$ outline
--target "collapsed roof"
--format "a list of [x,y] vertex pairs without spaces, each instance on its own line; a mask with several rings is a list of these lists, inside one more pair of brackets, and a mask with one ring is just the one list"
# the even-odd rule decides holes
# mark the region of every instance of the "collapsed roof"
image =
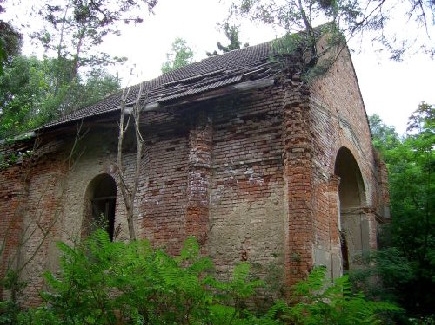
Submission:
[[186,101],[199,100],[220,96],[226,93],[273,85],[276,76],[280,73],[282,66],[276,60],[272,60],[273,48],[272,43],[268,42],[242,49],[236,50],[220,55],[212,56],[203,60],[169,72],[149,81],[145,81],[109,96],[97,103],[64,116],[41,127],[39,131],[88,118],[102,115],[119,111],[124,96],[126,96],[125,105],[130,106],[136,101],[140,87],[142,86],[142,99],[145,105],[144,110],[150,110]]

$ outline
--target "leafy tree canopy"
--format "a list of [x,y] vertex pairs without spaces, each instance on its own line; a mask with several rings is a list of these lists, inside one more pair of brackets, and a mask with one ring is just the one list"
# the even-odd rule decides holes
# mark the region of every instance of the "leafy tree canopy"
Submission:
[[399,138],[393,128],[383,124],[377,116],[370,117],[371,126],[374,144],[381,152],[388,166],[389,176],[392,220],[390,228],[390,237],[391,247],[384,251],[380,265],[385,285],[395,297],[412,315],[431,315],[435,301],[435,185],[435,106],[422,102],[411,116],[408,123],[408,132],[403,139]]
[[[240,26],[238,25],[232,25],[228,22],[225,22],[224,24],[220,26],[229,42],[231,42],[226,46],[221,43],[222,42],[217,42],[217,49],[212,52],[206,52],[207,56],[217,55],[219,50],[222,53],[226,53],[232,50],[240,49],[242,44],[242,43],[239,39],[239,30]],[[243,46],[248,48],[249,44],[250,43],[244,43]]]
[[[66,114],[79,108],[94,103],[120,87],[118,78],[109,75],[104,70],[107,65],[125,61],[125,58],[110,57],[107,53],[100,52],[96,49],[108,35],[120,35],[120,23],[143,23],[143,13],[152,11],[158,0],[130,0],[126,1],[116,0],[107,1],[103,0],[47,0],[32,3],[32,11],[35,19],[43,18],[44,28],[33,33],[33,40],[41,42],[45,50],[43,60],[18,56],[22,37],[8,24],[0,22],[0,64],[5,73],[0,79],[1,94],[0,129],[0,138],[11,136],[38,126],[61,115]],[[5,9],[0,5],[0,11]],[[11,21],[17,24],[21,21]]]
[[369,121],[372,137],[372,141],[374,146],[382,153],[383,153],[387,150],[394,148],[401,143],[399,136],[395,130],[395,128],[390,126],[385,125],[385,124],[377,114],[369,116]]
[[5,67],[4,72],[0,77],[0,139],[7,138],[37,127],[62,114],[96,102],[120,88],[120,83],[118,79],[108,74],[103,70],[93,70],[87,79],[76,78],[75,82],[70,82],[66,76],[63,80],[59,79],[59,69],[63,65],[73,64],[68,61],[47,58],[40,60],[35,57],[15,56]]
[[[11,57],[20,53],[22,44],[22,35],[15,30],[13,26],[9,23],[0,20],[0,74],[2,73],[4,64],[9,61]],[[4,13],[5,9],[2,4],[5,0],[0,0],[0,13]]]
[[[378,44],[388,50],[392,59],[400,60],[407,51],[423,51],[433,56],[435,52],[435,47],[430,39],[430,34],[434,27],[435,19],[435,5],[434,0],[378,1],[337,0],[235,0],[232,4],[231,11],[232,15],[248,17],[252,20],[279,27],[289,34],[301,31],[306,31],[298,36],[307,47],[307,53],[311,53],[311,65],[316,64],[318,59],[328,51],[328,47],[320,50],[315,46],[318,38],[314,26],[324,24],[324,28],[331,37],[333,46],[339,38],[349,40],[362,35],[374,44]],[[407,17],[406,24],[412,24],[418,32],[418,36],[407,34],[393,26],[398,17]]]
[[144,4],[151,13],[158,0],[131,0],[127,1],[117,0],[106,1],[102,0],[59,0],[55,2],[47,0],[37,13],[44,19],[46,24],[41,31],[36,32],[33,36],[42,43],[48,55],[66,59],[72,61],[71,74],[73,78],[77,75],[80,67],[87,67],[102,66],[126,59],[111,57],[105,53],[96,51],[96,46],[101,44],[108,35],[120,35],[119,23],[143,23],[143,16],[135,13],[142,13]]
[[161,70],[163,74],[164,73],[180,68],[192,63],[193,59],[193,55],[194,55],[192,50],[184,39],[177,37],[174,41],[171,46],[171,51],[167,53],[167,59],[162,66]]

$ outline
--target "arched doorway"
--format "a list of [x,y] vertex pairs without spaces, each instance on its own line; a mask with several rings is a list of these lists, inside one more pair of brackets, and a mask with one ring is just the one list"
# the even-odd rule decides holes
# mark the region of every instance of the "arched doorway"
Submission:
[[107,173],[96,176],[89,184],[85,194],[86,208],[84,222],[82,230],[82,235],[87,235],[99,228],[104,228],[108,233],[112,241],[114,236],[115,214],[116,208],[117,188],[115,180]]
[[365,251],[369,251],[369,226],[363,208],[366,201],[364,183],[360,169],[356,160],[349,149],[345,147],[341,147],[338,152],[335,164],[335,173],[340,179],[338,188],[340,208],[340,234],[342,259],[344,272],[357,267],[361,264],[361,258]]

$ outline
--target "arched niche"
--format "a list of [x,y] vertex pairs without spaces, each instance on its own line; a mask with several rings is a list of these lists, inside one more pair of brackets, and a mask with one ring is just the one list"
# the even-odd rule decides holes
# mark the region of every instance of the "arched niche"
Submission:
[[105,173],[99,175],[92,179],[87,187],[85,194],[85,212],[82,230],[82,236],[86,236],[98,228],[104,228],[108,233],[112,241],[114,236],[115,215],[116,207],[117,190],[116,181],[109,174]]
[[358,164],[355,158],[349,149],[345,147],[341,147],[338,152],[336,159],[334,172],[339,178],[338,194],[339,198],[340,218],[339,222],[341,238],[341,249],[343,265],[343,269],[345,272],[351,269],[357,268],[365,251],[369,250],[369,226],[363,208],[366,202],[364,181]]

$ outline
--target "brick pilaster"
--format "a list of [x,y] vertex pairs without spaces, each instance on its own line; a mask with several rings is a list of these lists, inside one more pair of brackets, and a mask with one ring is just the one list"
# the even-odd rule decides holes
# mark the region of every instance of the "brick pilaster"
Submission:
[[329,224],[329,229],[331,244],[332,247],[339,247],[340,243],[340,236],[339,232],[340,226],[339,224],[340,220],[339,214],[340,212],[338,187],[339,189],[339,177],[335,175],[331,175],[329,179],[328,186],[328,193],[329,211],[328,215],[330,219]]
[[298,91],[289,89],[284,102],[284,170],[286,211],[288,211],[288,227],[285,240],[285,269],[287,285],[291,285],[304,278],[312,268],[313,262],[313,242],[314,238],[312,200],[313,179],[312,170],[312,137],[310,129],[310,111],[308,91],[302,86]]
[[327,193],[328,197],[329,208],[328,215],[329,220],[330,256],[330,265],[328,265],[329,270],[331,278],[337,278],[343,274],[343,265],[342,250],[339,230],[341,229],[340,223],[339,188],[339,184],[340,178],[336,175],[331,175],[328,181]]
[[212,127],[211,122],[205,114],[200,114],[197,119],[196,124],[191,130],[189,136],[189,146],[190,148],[188,166],[189,166],[188,173],[187,204],[185,218],[185,232],[186,236],[195,236],[203,247],[207,239],[208,228],[209,224],[209,204],[211,172],[212,136]]
[[369,210],[365,211],[364,217],[368,225],[368,248],[364,247],[367,250],[377,250],[378,248],[377,232],[378,228],[378,224],[376,218],[375,213],[373,210],[369,209]]

